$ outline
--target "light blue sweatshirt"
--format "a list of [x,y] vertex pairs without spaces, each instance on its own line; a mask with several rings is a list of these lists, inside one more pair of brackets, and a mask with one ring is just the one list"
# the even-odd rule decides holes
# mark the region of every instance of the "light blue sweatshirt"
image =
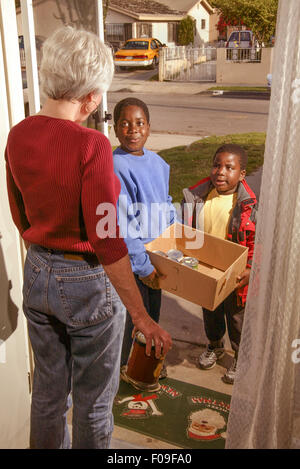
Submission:
[[169,166],[158,154],[143,148],[143,156],[135,156],[127,153],[119,147],[113,152],[114,162],[114,170],[121,183],[121,190],[118,205],[118,219],[121,233],[127,245],[133,272],[141,277],[149,275],[154,269],[144,245],[159,236],[167,227],[175,222],[177,212],[172,204],[172,197],[168,194],[169,188]]

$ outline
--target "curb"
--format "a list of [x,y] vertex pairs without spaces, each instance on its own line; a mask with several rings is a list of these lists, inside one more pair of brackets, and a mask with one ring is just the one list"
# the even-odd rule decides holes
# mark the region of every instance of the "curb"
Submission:
[[271,93],[267,91],[266,92],[252,91],[235,91],[217,90],[207,91],[203,91],[196,94],[216,97],[229,98],[255,99],[262,99],[266,100],[270,99],[270,95]]

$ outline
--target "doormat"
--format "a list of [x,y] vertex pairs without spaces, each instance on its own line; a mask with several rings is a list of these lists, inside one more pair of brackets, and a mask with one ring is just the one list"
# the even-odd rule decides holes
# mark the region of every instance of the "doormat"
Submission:
[[227,421],[229,413],[231,396],[201,387],[169,378],[160,381],[161,387],[159,391],[151,392],[138,391],[132,385],[121,380],[119,390],[114,402],[113,411],[115,424],[131,430],[166,442],[182,448],[191,449],[225,449]]

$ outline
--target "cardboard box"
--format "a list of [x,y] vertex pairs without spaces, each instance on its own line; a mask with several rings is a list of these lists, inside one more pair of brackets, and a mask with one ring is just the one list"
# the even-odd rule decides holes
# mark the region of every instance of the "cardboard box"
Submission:
[[[146,245],[146,248],[152,263],[158,271],[168,276],[160,282],[162,289],[210,310],[214,310],[236,287],[236,278],[246,267],[247,262],[248,248],[232,242],[218,238],[187,226],[176,223],[162,233],[162,235]],[[178,249],[186,256],[197,258],[199,262],[198,269],[195,270],[154,252],[158,250],[165,253],[171,249]]]

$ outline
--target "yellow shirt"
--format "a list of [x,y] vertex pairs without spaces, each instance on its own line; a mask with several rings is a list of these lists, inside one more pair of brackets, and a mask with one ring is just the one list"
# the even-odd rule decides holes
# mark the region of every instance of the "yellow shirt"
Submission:
[[200,220],[200,225],[198,226],[203,226],[203,220],[204,222],[204,231],[213,235],[219,237],[223,239],[227,239],[229,221],[233,210],[237,200],[237,193],[232,194],[228,195],[223,195],[219,194],[215,188],[209,193],[209,194],[204,205],[204,221],[203,218],[203,213],[199,215],[202,219],[202,225]]

